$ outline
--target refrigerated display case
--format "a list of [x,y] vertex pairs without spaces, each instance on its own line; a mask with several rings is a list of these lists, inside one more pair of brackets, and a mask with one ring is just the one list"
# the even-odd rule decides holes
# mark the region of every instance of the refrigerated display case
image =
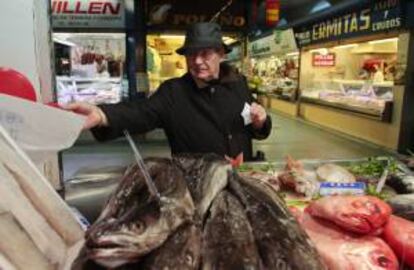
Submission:
[[398,47],[398,38],[394,36],[389,38],[329,47],[322,47],[310,50],[303,50],[301,58],[301,102],[312,103],[354,113],[386,122],[391,122],[394,97],[394,80],[398,80],[396,70]]
[[360,80],[338,80],[315,80],[313,88],[308,88],[302,92],[301,101],[308,102],[331,107],[356,113],[359,113],[386,121],[391,121],[393,100],[393,82],[374,83]]
[[121,33],[54,33],[53,38],[55,45],[55,54],[57,66],[56,71],[56,95],[59,104],[65,104],[76,101],[81,101],[96,104],[116,103],[120,102],[123,98],[128,96],[128,90],[124,83],[126,79],[124,75],[123,69],[125,58],[125,34]]

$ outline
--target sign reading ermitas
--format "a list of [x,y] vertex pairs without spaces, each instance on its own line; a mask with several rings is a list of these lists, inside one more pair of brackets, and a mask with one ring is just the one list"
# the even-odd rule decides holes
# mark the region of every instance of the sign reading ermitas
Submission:
[[125,28],[124,4],[124,0],[52,0],[52,24],[54,28]]
[[312,56],[312,65],[315,67],[334,67],[336,63],[336,60],[335,53],[322,54],[318,53],[313,53]]

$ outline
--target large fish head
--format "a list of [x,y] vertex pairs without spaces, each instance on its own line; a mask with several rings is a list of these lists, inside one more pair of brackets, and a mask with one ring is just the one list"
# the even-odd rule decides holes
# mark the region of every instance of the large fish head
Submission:
[[378,198],[371,196],[339,196],[332,200],[331,202],[334,208],[334,212],[338,213],[338,222],[345,224],[352,225],[352,230],[361,233],[370,233],[381,227],[386,221],[391,214],[391,210],[390,206]]
[[167,199],[171,204],[160,201],[150,195],[144,179],[143,175],[137,167],[133,167],[132,172],[126,174],[119,187],[112,195],[104,209],[103,213],[97,221],[86,233],[86,243],[88,257],[98,263],[107,267],[116,267],[123,264],[137,261],[143,256],[163,243],[167,237],[169,229],[174,230],[169,226],[175,223],[169,219],[175,220],[190,214],[193,209],[192,201],[186,205],[180,204],[180,200],[188,193],[181,171],[163,158],[155,161],[147,160],[146,165],[149,174],[162,197]]
[[349,269],[370,270],[395,270],[399,269],[398,261],[395,255],[388,245],[380,239],[375,237],[365,237],[360,240],[352,241],[342,246],[340,253],[344,254],[348,262],[353,266]]

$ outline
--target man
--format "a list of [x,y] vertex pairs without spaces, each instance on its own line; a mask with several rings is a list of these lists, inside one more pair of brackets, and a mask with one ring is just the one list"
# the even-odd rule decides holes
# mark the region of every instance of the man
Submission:
[[245,160],[252,160],[252,138],[263,139],[267,137],[271,130],[271,121],[263,107],[253,102],[245,78],[235,72],[231,67],[220,63],[230,50],[223,42],[220,26],[215,23],[198,23],[189,27],[187,31],[184,45],[176,52],[186,57],[188,71],[184,76],[166,81],[159,88],[149,99],[112,105],[100,105],[99,107],[82,103],[69,104],[68,109],[87,116],[86,128],[92,128],[92,132],[98,140],[102,141],[122,136],[124,128],[133,133],[142,133],[157,128],[163,128],[170,144],[172,154],[183,153],[203,153],[212,152],[222,156],[226,155],[233,158],[243,153]]

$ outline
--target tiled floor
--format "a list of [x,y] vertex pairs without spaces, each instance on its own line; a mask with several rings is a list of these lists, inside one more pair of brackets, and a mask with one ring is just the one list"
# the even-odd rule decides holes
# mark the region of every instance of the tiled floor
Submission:
[[[267,160],[280,160],[289,154],[297,159],[348,159],[379,155],[387,155],[391,153],[386,150],[365,142],[361,142],[336,134],[327,131],[299,120],[272,113],[273,127],[272,133],[266,140],[260,141],[255,141],[254,146],[255,150],[265,151]],[[64,179],[69,179],[86,168],[100,168],[110,166],[120,166],[128,164],[132,161],[132,154],[130,149],[125,140],[119,140],[103,144],[92,142],[79,144],[64,152],[62,156],[64,175]],[[170,156],[170,150],[161,129],[148,134],[145,139],[139,138],[137,141],[141,153],[144,157],[153,156]]]

